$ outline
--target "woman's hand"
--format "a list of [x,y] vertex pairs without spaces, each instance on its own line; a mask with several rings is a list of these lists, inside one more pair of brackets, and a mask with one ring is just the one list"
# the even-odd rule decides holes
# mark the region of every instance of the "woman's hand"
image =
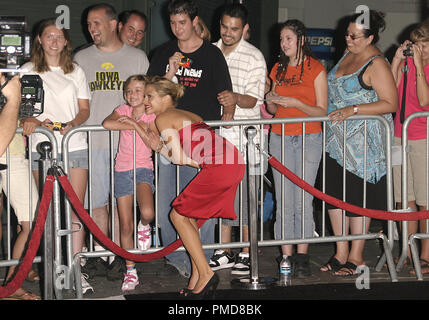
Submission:
[[23,119],[25,120],[21,120],[20,126],[24,129],[23,130],[22,134],[26,136],[28,136],[32,134],[35,131],[36,127],[43,125],[41,124],[43,123],[38,120],[34,118],[31,117],[27,118]]
[[422,49],[420,44],[414,44],[412,45],[413,55],[413,60],[416,67],[417,72],[422,71],[423,73],[424,69],[424,66],[422,56]]
[[297,99],[292,97],[288,97],[280,96],[276,95],[278,96],[274,96],[269,100],[272,102],[282,106],[283,107],[287,108],[292,107],[297,107],[301,102]]
[[265,99],[267,110],[270,114],[275,115],[276,111],[278,106],[272,101],[280,96],[278,94],[275,90],[275,86],[274,84],[274,88],[266,94]]
[[408,45],[412,43],[410,40],[405,40],[398,48],[395,53],[394,58],[395,59],[404,60],[406,58],[403,53],[405,49],[406,49]]
[[138,125],[136,121],[133,119],[127,116],[120,116],[117,120],[118,122],[130,125],[135,128]]
[[73,129],[73,126],[71,122],[67,122],[65,127],[60,129],[59,131],[61,135],[65,135],[72,127]]
[[353,106],[349,106],[347,107],[335,110],[328,115],[328,116],[330,120],[333,124],[338,124],[342,123],[345,119],[353,115],[354,115],[353,108]]

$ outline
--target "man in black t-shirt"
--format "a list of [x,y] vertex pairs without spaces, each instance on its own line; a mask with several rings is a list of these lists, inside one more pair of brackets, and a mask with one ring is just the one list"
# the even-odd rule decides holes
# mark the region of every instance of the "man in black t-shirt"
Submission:
[[[202,40],[195,31],[195,27],[198,23],[197,8],[193,0],[174,0],[169,3],[168,10],[171,30],[177,39],[167,42],[154,52],[147,75],[160,75],[185,86],[186,90],[183,98],[179,101],[178,108],[190,111],[199,115],[206,121],[211,120],[232,120],[236,106],[221,106],[218,101],[217,94],[225,90],[232,90],[232,85],[227,64],[221,51],[209,42]],[[158,196],[158,225],[161,229],[162,246],[166,246],[177,239],[177,234],[169,220],[168,215],[171,210],[170,204],[173,200],[193,178],[197,173],[196,169],[184,166],[179,167],[180,190],[176,190],[176,166],[161,156],[159,163],[159,180],[157,192]],[[167,263],[174,266],[182,276],[188,277],[191,275],[191,263],[185,251],[177,252],[167,255]],[[213,243],[214,235],[215,219],[210,219],[201,227],[201,238],[202,244]],[[212,255],[213,250],[204,250],[208,261]],[[191,279],[189,285],[192,290],[192,279]]]

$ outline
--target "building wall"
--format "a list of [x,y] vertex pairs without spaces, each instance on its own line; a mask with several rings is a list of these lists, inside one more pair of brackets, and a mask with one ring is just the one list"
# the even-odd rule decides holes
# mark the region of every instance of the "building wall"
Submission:
[[428,17],[427,1],[423,0],[349,0],[345,1],[331,0],[279,0],[279,14],[282,19],[299,19],[305,23],[308,28],[324,28],[337,29],[341,22],[341,19],[347,15],[354,13],[359,5],[365,5],[374,10],[385,12],[386,29],[380,35],[380,42],[377,44],[381,51],[385,52],[390,58],[397,45],[405,39],[413,26]]

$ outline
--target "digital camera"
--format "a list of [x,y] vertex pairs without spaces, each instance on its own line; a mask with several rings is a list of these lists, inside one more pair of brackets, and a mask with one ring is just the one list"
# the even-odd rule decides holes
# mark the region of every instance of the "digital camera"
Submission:
[[[9,16],[0,16],[0,66],[2,72],[8,77],[22,71],[17,69],[30,58],[31,48],[30,36],[26,31],[26,22],[25,17]],[[24,75],[21,79],[21,104],[19,114],[19,118],[29,117],[41,114],[43,112],[44,98],[43,82],[39,75]],[[7,101],[0,91],[0,111],[2,110]]]
[[403,50],[403,55],[406,57],[413,56],[413,54],[412,47],[413,43],[408,43],[406,49]]

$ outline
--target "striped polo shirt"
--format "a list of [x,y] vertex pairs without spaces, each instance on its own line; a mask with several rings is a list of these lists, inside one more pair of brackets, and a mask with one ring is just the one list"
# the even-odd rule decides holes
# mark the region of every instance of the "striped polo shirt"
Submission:
[[[240,108],[237,104],[235,112],[234,120],[253,119],[261,119],[260,106],[263,102],[266,74],[267,69],[265,59],[261,51],[248,42],[242,39],[234,50],[225,57],[229,70],[234,92],[239,94],[248,95],[256,98],[257,102],[254,108]],[[228,129],[222,128],[221,135],[226,138],[236,146],[239,147],[240,141],[240,129],[237,125]],[[241,151],[245,152],[245,135],[243,134],[242,146]],[[221,49],[222,39],[220,39],[214,44]],[[255,143],[258,143],[259,140],[257,136]]]

